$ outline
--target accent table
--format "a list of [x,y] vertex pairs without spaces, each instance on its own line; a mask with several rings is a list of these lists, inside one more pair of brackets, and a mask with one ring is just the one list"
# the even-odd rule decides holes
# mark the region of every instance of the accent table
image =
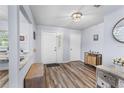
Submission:
[[123,87],[124,89],[124,67],[123,66],[113,65],[106,66],[104,65],[99,65],[101,66],[96,66],[97,70],[96,68],[97,74],[96,72],[97,83],[97,87],[99,87],[104,88],[102,87],[109,88],[119,88]]

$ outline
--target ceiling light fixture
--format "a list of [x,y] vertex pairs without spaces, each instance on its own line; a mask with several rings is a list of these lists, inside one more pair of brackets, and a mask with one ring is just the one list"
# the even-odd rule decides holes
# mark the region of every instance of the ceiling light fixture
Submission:
[[98,8],[102,5],[94,5],[94,7]]
[[75,22],[79,22],[81,20],[82,14],[81,12],[76,12],[71,15],[73,21]]

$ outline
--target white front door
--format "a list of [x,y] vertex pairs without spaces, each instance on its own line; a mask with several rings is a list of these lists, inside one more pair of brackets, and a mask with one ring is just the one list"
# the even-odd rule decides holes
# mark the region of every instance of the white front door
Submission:
[[81,38],[80,33],[71,33],[70,36],[70,60],[73,61],[80,60],[80,56],[81,46]]
[[43,32],[42,38],[43,36],[42,40],[43,38],[42,43],[42,52],[41,50],[42,54],[42,56],[41,54],[43,61],[43,63],[56,63],[56,55],[57,57],[56,52],[56,42],[57,44],[56,39],[56,33],[49,33],[45,32],[44,34]]
[[63,56],[62,51],[63,53],[62,49],[63,49],[62,45],[62,41],[61,38],[62,40],[61,34],[58,33],[44,32],[42,34],[42,44],[41,42],[42,46],[41,44],[42,48],[41,51],[42,49],[41,54],[42,54],[41,57],[42,55],[42,60],[44,64],[59,63],[61,60],[62,62]]

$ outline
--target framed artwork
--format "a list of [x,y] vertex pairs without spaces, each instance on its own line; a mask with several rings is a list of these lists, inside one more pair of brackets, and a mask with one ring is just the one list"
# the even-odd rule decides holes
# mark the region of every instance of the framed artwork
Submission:
[[99,35],[98,34],[94,34],[93,36],[93,40],[96,41],[100,40],[99,39]]
[[33,37],[34,41],[36,38],[36,34],[37,33],[33,32]]
[[24,41],[25,39],[25,37],[24,36],[20,36],[20,41]]

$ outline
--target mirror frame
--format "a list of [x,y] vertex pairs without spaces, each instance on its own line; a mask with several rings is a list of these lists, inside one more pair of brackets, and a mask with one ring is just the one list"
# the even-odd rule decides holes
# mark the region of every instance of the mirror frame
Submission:
[[116,38],[113,33],[114,33],[114,30],[119,23],[123,20],[124,20],[124,17],[122,18],[118,21],[117,22],[114,26],[112,30],[112,34],[115,40],[116,40],[121,43],[124,43],[124,41],[121,41]]

